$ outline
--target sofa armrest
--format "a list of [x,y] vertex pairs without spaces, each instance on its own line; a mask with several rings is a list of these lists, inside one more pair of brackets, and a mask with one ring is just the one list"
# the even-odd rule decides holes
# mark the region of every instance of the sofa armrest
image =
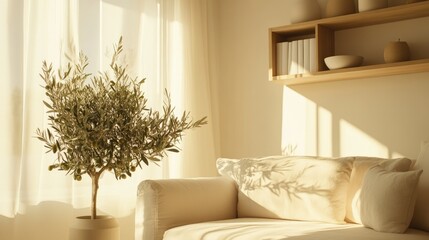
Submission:
[[236,218],[237,214],[237,189],[233,180],[225,177],[214,177],[210,178],[178,179],[148,180],[139,183],[135,217],[136,231],[136,240],[161,240],[165,231],[173,227],[200,222]]

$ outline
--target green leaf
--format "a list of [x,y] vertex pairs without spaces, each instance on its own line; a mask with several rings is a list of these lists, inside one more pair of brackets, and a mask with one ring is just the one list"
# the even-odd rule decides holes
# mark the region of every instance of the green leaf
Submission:
[[51,144],[51,148],[53,152],[53,153],[57,153],[58,147],[57,149],[57,145],[53,144],[52,146]]
[[50,104],[45,101],[43,101],[44,105],[50,109],[54,109],[53,108]]
[[149,165],[148,159],[144,156],[143,155],[141,160],[147,165]]

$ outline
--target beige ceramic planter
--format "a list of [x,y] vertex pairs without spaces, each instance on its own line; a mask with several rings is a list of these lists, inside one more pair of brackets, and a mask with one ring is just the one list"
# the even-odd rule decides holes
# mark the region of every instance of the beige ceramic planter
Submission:
[[326,7],[325,17],[332,17],[349,14],[355,13],[355,4],[354,0],[328,0]]
[[407,42],[402,41],[398,40],[398,41],[388,43],[385,48],[384,51],[384,59],[386,63],[390,63],[406,61],[410,60],[410,50],[408,45]]
[[388,7],[388,0],[358,0],[358,6],[359,12],[362,12],[374,10]]
[[319,19],[321,18],[320,6],[317,0],[294,0],[292,1],[291,2],[291,12],[290,19],[292,23],[297,23],[302,22]]
[[120,238],[119,225],[116,219],[110,216],[97,216],[97,219],[91,220],[91,216],[81,216],[76,218],[75,218],[70,227],[69,240],[119,240]]

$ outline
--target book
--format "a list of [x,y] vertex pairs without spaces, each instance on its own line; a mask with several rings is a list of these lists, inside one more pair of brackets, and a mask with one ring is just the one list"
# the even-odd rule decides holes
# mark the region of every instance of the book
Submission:
[[287,60],[288,68],[288,74],[291,74],[292,64],[292,42],[289,42],[288,47],[288,56]]
[[284,75],[288,74],[288,51],[289,46],[288,42],[279,42],[281,43],[277,43],[277,66],[276,64],[277,70],[277,75]]
[[297,73],[300,74],[304,73],[304,40],[302,39],[298,40],[297,39],[298,49],[298,68]]
[[310,51],[310,39],[304,39],[304,64],[303,73],[309,73],[310,71],[310,58],[311,60]]
[[290,58],[290,62],[289,75],[294,75],[299,73],[298,53],[298,41],[294,41],[290,42],[291,47],[290,52],[291,50]]
[[311,38],[310,41],[310,72],[313,73],[318,71],[317,60],[316,43],[315,38]]

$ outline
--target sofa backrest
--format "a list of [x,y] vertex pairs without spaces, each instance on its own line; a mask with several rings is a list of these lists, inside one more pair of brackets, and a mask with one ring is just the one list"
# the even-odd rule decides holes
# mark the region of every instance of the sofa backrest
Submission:
[[406,158],[388,159],[369,157],[358,157],[328,158],[305,156],[273,156],[264,158],[242,159],[233,159],[221,158],[217,160],[218,171],[221,175],[233,178],[239,188],[237,212],[239,217],[259,217],[341,223],[345,221],[355,223],[361,223],[360,191],[366,171],[377,164],[390,171],[408,171],[412,161]]
[[286,219],[317,221],[337,223],[343,223],[345,218],[346,196],[353,164],[353,158],[331,158],[309,157],[293,157],[276,156],[258,159],[217,159],[217,165],[220,175],[232,177],[236,182],[239,188],[237,209],[239,217],[256,217]]

